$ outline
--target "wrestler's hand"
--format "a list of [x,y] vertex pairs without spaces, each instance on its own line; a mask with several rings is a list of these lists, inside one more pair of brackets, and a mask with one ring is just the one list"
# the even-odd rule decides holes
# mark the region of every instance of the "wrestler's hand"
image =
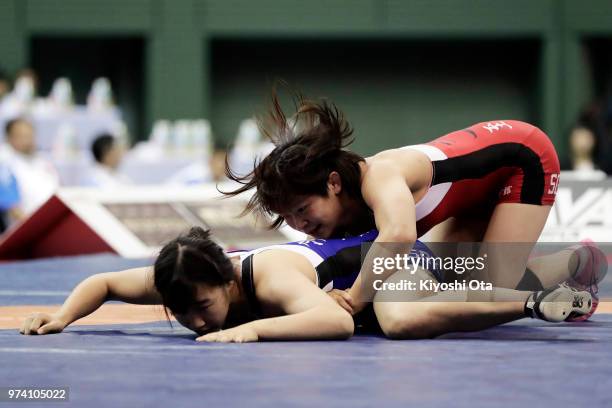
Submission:
[[358,295],[355,294],[353,288],[350,288],[346,290],[352,300],[353,315],[355,315],[363,311],[370,302],[366,302],[360,301]]
[[20,329],[20,333],[25,335],[36,334],[41,335],[61,332],[67,325],[65,322],[56,315],[44,313],[33,313],[24,320]]
[[254,329],[246,325],[241,325],[228,329],[210,333],[196,338],[196,341],[201,342],[219,342],[228,343],[232,342],[236,343],[257,342],[259,338],[258,335]]
[[355,313],[354,308],[354,303],[352,298],[346,290],[333,289],[326,293],[339,304],[345,310],[352,315]]

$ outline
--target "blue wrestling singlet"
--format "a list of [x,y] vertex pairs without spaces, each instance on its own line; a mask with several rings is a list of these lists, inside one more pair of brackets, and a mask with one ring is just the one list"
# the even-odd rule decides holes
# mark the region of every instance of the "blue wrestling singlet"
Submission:
[[[253,270],[252,263],[253,255],[268,250],[276,249],[287,250],[301,254],[308,259],[316,270],[317,284],[321,289],[328,291],[335,289],[346,289],[351,287],[359,274],[361,266],[361,245],[371,243],[378,235],[378,231],[373,230],[358,236],[340,239],[321,239],[300,241],[260,248],[241,254],[242,268],[242,283],[248,298],[254,299]],[[435,257],[430,249],[421,241],[417,241],[410,252],[410,257]],[[437,270],[430,270],[437,280],[441,280],[441,273]]]

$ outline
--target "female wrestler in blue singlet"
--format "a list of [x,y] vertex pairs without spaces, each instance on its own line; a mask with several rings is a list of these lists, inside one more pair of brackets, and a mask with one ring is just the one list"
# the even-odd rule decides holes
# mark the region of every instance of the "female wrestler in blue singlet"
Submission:
[[[208,232],[196,227],[186,234],[163,246],[153,268],[148,267],[95,275],[78,285],[56,314],[36,313],[25,320],[20,331],[24,334],[43,334],[59,332],[72,322],[93,312],[108,299],[140,304],[162,304],[180,323],[199,334],[200,341],[242,342],[269,340],[339,339],[350,337],[354,329],[354,321],[350,314],[321,290],[350,288],[359,272],[361,263],[361,244],[375,240],[377,231],[346,239],[304,241],[266,247],[251,251],[225,253],[211,238]],[[462,328],[456,311],[446,303],[448,293],[443,293],[443,302],[429,302],[435,311],[433,323],[440,324],[440,319],[459,320],[456,330],[476,330],[527,316],[525,304],[531,294],[537,302],[547,296],[575,295],[570,289],[557,288],[541,294],[504,290],[509,302],[492,303],[488,308],[476,307],[473,312],[482,314],[482,324]],[[430,337],[441,333],[440,328],[422,328],[423,321],[416,316],[407,316],[415,325],[402,325],[402,333],[393,332],[393,328],[383,327],[384,333],[393,338]],[[560,308],[541,308],[535,307],[536,315],[547,320],[559,320]],[[434,256],[424,244],[417,242],[409,256],[424,258]],[[439,272],[420,269],[413,275],[417,279],[425,277],[439,281]],[[395,306],[398,302],[374,302],[372,312]],[[589,308],[578,309],[569,300],[569,310],[577,312],[587,312]],[[579,292],[588,301],[588,293]],[[425,292],[419,296],[433,295]]]

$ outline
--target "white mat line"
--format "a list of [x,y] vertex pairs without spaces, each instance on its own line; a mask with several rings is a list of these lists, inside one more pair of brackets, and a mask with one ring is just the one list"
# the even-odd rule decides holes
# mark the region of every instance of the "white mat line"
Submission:
[[114,349],[110,350],[78,349],[70,349],[48,348],[43,349],[35,348],[0,348],[0,352],[15,353],[29,353],[62,354],[132,354],[150,354],[154,352],[158,352],[159,350],[144,351],[140,350],[126,350]]
[[57,291],[23,290],[0,290],[0,296],[67,296],[71,293],[68,291]]

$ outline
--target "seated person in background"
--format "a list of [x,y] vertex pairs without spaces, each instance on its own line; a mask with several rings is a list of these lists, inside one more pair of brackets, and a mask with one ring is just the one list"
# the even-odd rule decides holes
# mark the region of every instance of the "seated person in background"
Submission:
[[214,151],[210,160],[210,166],[213,180],[216,182],[219,182],[227,180],[225,176],[225,163],[227,155],[227,151],[223,148],[219,148]]
[[16,180],[9,168],[5,165],[0,163],[0,233],[4,232],[11,223],[23,219],[24,215],[19,206],[20,197]]
[[572,169],[577,176],[591,178],[605,178],[605,173],[599,170],[595,162],[595,157],[597,150],[597,138],[595,132],[589,127],[579,123],[573,127],[569,138],[570,150],[570,154]]
[[55,191],[59,185],[59,176],[52,163],[37,153],[36,146],[34,128],[30,122],[23,118],[18,118],[9,121],[5,127],[5,142],[0,149],[0,161],[8,168],[15,178],[19,196],[19,210],[26,215],[31,213],[46,201]]
[[571,172],[566,173],[564,177],[570,176],[576,179],[604,179],[611,168],[610,154],[612,147],[610,132],[609,107],[610,103],[598,98],[585,105],[579,114],[576,121],[569,134],[569,155]]
[[93,167],[84,183],[85,185],[94,187],[109,188],[117,187],[122,185],[131,184],[128,178],[118,173],[118,169],[121,163],[125,151],[116,138],[109,134],[102,134],[97,137],[92,144],[91,149],[95,162]]
[[10,81],[8,77],[5,72],[0,69],[0,102],[4,97],[4,96],[8,94],[10,91],[11,86]]
[[585,126],[578,124],[572,130],[570,134],[570,150],[573,170],[580,171],[591,171],[595,169],[594,154],[596,146],[596,136],[592,130]]

